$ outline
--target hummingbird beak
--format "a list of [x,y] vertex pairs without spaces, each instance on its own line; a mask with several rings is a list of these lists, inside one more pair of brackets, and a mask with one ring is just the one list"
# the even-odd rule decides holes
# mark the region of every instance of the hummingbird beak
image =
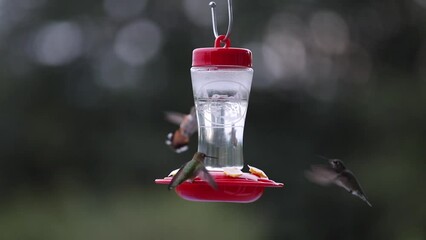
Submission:
[[216,159],[218,159],[218,157],[208,156],[205,157]]

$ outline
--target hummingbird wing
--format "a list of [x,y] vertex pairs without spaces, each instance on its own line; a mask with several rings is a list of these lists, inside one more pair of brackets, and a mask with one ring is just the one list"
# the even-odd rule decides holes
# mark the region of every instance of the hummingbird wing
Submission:
[[195,166],[192,166],[195,164],[189,164],[191,161],[188,162],[182,165],[178,172],[174,175],[169,185],[168,186],[169,191],[182,183],[188,179],[192,177],[191,170],[192,172],[195,170]]
[[305,171],[305,177],[312,182],[324,186],[332,184],[335,180],[338,175],[335,170],[328,166],[324,165],[312,165],[310,171]]
[[193,114],[188,114],[190,115],[186,115],[183,121],[181,122],[180,127],[181,131],[188,137],[189,137],[197,131],[198,129],[197,117],[192,115]]
[[200,164],[198,171],[198,176],[205,181],[209,183],[208,184],[216,190],[218,189],[218,188],[217,184],[212,176],[205,167],[204,165]]
[[168,121],[177,125],[180,125],[184,119],[186,115],[182,113],[168,111],[164,113],[165,115],[165,119]]

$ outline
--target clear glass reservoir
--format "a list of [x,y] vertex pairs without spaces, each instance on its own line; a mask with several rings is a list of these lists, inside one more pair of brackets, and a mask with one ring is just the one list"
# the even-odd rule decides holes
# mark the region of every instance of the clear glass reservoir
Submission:
[[253,69],[249,67],[218,67],[211,66],[207,67],[191,67],[191,73],[193,90],[198,122],[199,137],[198,146],[198,151],[217,158],[206,158],[204,163],[209,170],[220,170],[224,167],[235,167],[242,169],[244,164],[243,157],[243,139],[244,127],[253,74]]

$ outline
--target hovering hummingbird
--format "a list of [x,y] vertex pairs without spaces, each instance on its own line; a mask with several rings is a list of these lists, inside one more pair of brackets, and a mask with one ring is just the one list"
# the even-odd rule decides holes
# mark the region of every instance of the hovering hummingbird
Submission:
[[217,185],[215,181],[203,164],[204,159],[207,157],[212,158],[216,157],[207,156],[206,154],[200,152],[196,152],[191,160],[185,163],[173,177],[168,187],[169,191],[170,190],[187,180],[191,181],[198,176],[207,182],[211,186],[215,189],[217,189]]
[[192,107],[189,114],[186,114],[174,112],[165,112],[165,116],[168,121],[176,124],[180,126],[175,132],[170,133],[167,135],[166,144],[170,146],[172,149],[178,153],[184,152],[188,149],[188,145],[191,135],[195,133],[198,129],[197,119],[196,114],[195,107]]
[[[311,181],[320,185],[324,186],[332,184],[335,184],[345,189],[350,193],[358,197],[367,203],[371,208],[372,206],[368,200],[355,176],[350,170],[346,168],[342,161],[338,159],[327,159],[330,165],[311,165],[311,171],[306,171],[305,176]],[[327,158],[321,157],[325,159]]]

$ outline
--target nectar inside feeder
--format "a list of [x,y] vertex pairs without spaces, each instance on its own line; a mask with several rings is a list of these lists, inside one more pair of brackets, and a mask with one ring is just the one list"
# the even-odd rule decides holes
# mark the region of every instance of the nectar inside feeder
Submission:
[[[204,164],[218,185],[218,189],[214,189],[205,181],[197,177],[192,182],[186,181],[175,188],[176,193],[184,199],[192,201],[217,202],[229,202],[246,203],[255,201],[261,197],[265,187],[282,187],[283,183],[277,183],[269,179],[258,171],[250,169],[250,173],[241,172],[244,165],[243,156],[243,134],[246,115],[253,74],[252,63],[252,52],[247,49],[230,47],[231,43],[229,37],[230,25],[227,34],[218,36],[215,24],[214,12],[212,7],[213,21],[213,27],[216,38],[214,48],[199,48],[194,50],[191,72],[193,91],[198,123],[198,151],[217,158],[205,158]],[[172,179],[172,175],[155,181],[158,184],[169,184]],[[232,19],[230,1],[228,1],[228,8],[230,12],[230,24]]]

